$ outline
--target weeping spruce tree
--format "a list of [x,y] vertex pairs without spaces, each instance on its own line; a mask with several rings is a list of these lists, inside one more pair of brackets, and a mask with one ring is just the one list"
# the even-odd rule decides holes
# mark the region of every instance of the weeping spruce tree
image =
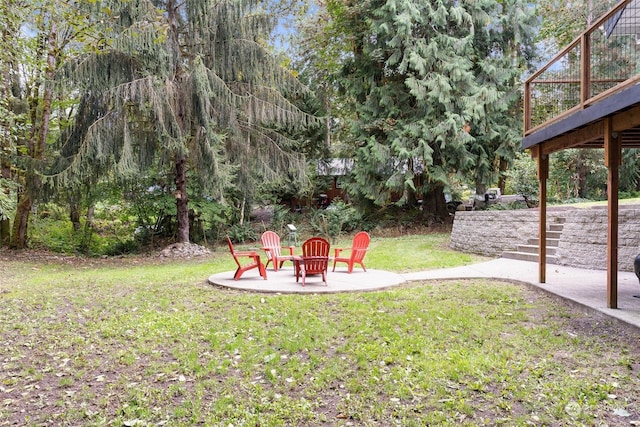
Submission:
[[109,0],[95,3],[94,12],[105,24],[95,52],[74,64],[68,71],[68,78],[81,88],[82,95],[74,125],[66,132],[56,173],[49,177],[48,184],[71,186],[96,179],[107,172],[120,179],[133,179],[152,167],[172,174],[177,210],[177,241],[189,242],[189,219],[187,189],[187,176],[197,179],[207,195],[220,200],[232,185],[245,194],[255,185],[255,179],[270,180],[286,171],[301,183],[306,179],[304,158],[296,153],[296,143],[274,129],[294,130],[311,124],[315,119],[298,109],[292,100],[304,95],[304,88],[268,54],[263,43],[273,27],[274,21],[260,9],[260,2],[252,0],[128,1]]
[[[371,0],[366,2],[334,1],[328,7],[333,21],[351,41],[352,50],[342,72],[343,87],[358,116],[350,124],[357,147],[357,161],[353,174],[355,182],[351,189],[356,195],[377,205],[386,205],[399,196],[398,204],[410,204],[422,198],[425,212],[442,218],[447,215],[443,194],[455,174],[484,183],[493,178],[500,159],[513,157],[520,127],[517,115],[512,115],[518,100],[518,73],[522,72],[521,48],[530,41],[521,37],[531,19],[531,10],[520,0],[482,1]],[[507,40],[516,33],[519,38]]]

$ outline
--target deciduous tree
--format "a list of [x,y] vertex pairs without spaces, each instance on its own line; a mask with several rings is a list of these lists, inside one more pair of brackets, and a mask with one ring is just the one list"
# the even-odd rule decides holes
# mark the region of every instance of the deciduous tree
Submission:
[[[93,24],[90,18],[79,9],[77,3],[57,0],[45,2],[24,0],[10,0],[2,3],[0,10],[2,14],[2,58],[1,65],[3,84],[3,106],[7,114],[3,119],[2,165],[4,179],[8,175],[20,185],[18,193],[17,206],[11,234],[10,246],[17,248],[26,247],[29,218],[35,201],[41,190],[41,180],[38,172],[48,160],[49,144],[57,132],[64,114],[64,110],[58,110],[58,114],[54,114],[56,102],[66,97],[56,91],[55,78],[65,60],[77,47],[74,43],[81,41],[85,34],[91,31]],[[8,163],[10,172],[6,172]]]

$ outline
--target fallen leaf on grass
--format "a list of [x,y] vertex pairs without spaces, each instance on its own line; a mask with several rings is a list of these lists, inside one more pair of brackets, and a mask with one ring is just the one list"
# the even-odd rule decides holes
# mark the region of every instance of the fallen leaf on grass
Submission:
[[624,409],[618,408],[613,411],[613,414],[617,416],[624,417],[628,417],[632,415],[627,411]]

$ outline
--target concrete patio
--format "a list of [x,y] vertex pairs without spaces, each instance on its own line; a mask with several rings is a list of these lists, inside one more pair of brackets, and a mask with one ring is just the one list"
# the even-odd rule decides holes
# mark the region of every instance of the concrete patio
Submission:
[[328,286],[324,285],[320,276],[309,276],[305,287],[296,282],[293,267],[289,266],[275,272],[270,268],[267,273],[268,280],[263,280],[258,274],[257,270],[248,271],[237,281],[233,281],[233,271],[215,274],[208,278],[211,284],[228,288],[253,292],[317,294],[328,293],[374,291],[391,287],[414,281],[479,278],[487,278],[522,283],[563,298],[583,308],[596,311],[640,329],[640,296],[640,284],[633,272],[618,272],[618,309],[610,309],[606,307],[607,300],[606,287],[607,280],[606,271],[600,270],[589,270],[548,264],[545,284],[538,283],[538,263],[502,258],[497,258],[489,261],[455,268],[407,273],[398,273],[369,269],[365,272],[358,268],[351,274],[346,273],[346,268],[336,268],[335,272],[329,271],[327,278]]

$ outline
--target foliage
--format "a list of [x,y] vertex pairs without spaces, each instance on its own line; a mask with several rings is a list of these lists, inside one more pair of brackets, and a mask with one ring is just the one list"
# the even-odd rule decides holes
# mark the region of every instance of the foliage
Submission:
[[13,193],[17,190],[17,184],[14,182],[0,177],[0,220],[6,220],[10,218],[15,211],[16,205],[16,200]]
[[[339,78],[342,66],[349,53],[351,42],[350,37],[341,26],[340,20],[331,18],[336,14],[335,10],[343,8],[341,2],[317,2],[312,12],[298,17],[297,24],[298,30],[292,38],[290,46],[290,54],[293,59],[293,65],[299,74],[299,78],[312,90],[316,93],[324,118],[324,149],[331,149],[333,156],[351,158],[354,154],[354,148],[348,130],[344,125],[344,120],[353,118],[355,112],[349,104],[349,97],[340,91]],[[312,153],[312,158],[328,158],[327,154],[319,150]]]
[[620,167],[620,192],[632,192],[640,190],[640,149],[624,149],[623,154],[622,163]]
[[275,204],[277,205],[273,205],[273,213],[268,225],[268,229],[276,232],[277,234],[282,235],[285,233],[287,224],[295,224],[300,218],[300,213],[291,212],[289,208],[283,205],[279,205]]
[[91,12],[101,24],[101,48],[66,65],[65,82],[76,88],[80,94],[74,123],[60,139],[63,156],[45,182],[52,187],[74,186],[81,182],[93,182],[106,173],[112,173],[118,180],[135,180],[153,170],[157,171],[175,202],[176,240],[188,242],[190,222],[188,203],[196,188],[200,191],[196,197],[215,199],[223,203],[228,192],[236,190],[241,196],[237,200],[250,202],[257,181],[272,179],[286,172],[302,185],[306,182],[306,164],[295,140],[289,137],[315,122],[315,118],[301,110],[298,103],[310,94],[269,52],[264,43],[273,28],[274,20],[253,0],[212,2],[204,0],[175,4],[171,1],[152,2],[146,0],[138,2],[100,2]]
[[539,183],[537,175],[537,164],[527,153],[519,153],[512,167],[507,173],[509,187],[514,193],[522,196],[528,204],[534,205],[539,201]]
[[51,143],[68,122],[69,106],[67,101],[73,89],[65,86],[55,86],[56,74],[60,72],[63,63],[84,49],[87,35],[95,29],[95,22],[82,6],[82,2],[72,2],[56,0],[45,2],[27,1],[2,1],[0,8],[0,13],[3,17],[0,29],[2,33],[0,49],[0,97],[2,105],[3,118],[0,122],[2,133],[0,148],[0,165],[3,177],[17,181],[21,187],[18,198],[9,245],[16,248],[24,248],[27,242],[29,218],[33,206],[42,191],[41,180],[38,172],[51,163],[54,155]]
[[124,200],[120,203],[133,219],[137,227],[142,230],[141,235],[148,237],[148,241],[152,241],[154,236],[171,236],[175,235],[175,224],[173,221],[176,215],[176,204],[172,193],[172,189],[170,184],[163,181],[156,177],[148,176],[140,176],[139,180],[127,182],[124,193]]
[[310,224],[314,232],[322,236],[327,237],[332,243],[340,236],[342,232],[347,232],[355,229],[360,225],[361,219],[360,213],[352,206],[339,199],[334,199],[327,209],[317,209],[313,210],[311,215]]
[[472,3],[477,8],[471,12],[474,19],[473,45],[472,50],[473,66],[472,70],[477,88],[474,94],[472,115],[468,118],[469,132],[473,138],[466,143],[473,162],[466,175],[474,185],[477,194],[484,195],[488,187],[493,186],[505,178],[505,172],[515,159],[518,152],[522,134],[522,102],[520,82],[522,73],[531,69],[536,60],[537,46],[534,42],[534,37],[538,30],[539,22],[534,8],[530,2],[516,0],[479,3]]
[[636,199],[640,197],[640,191],[633,191],[629,192],[621,191],[619,194],[619,198],[620,200],[627,199]]
[[32,248],[43,249],[57,253],[72,254],[82,254],[92,256],[115,255],[139,253],[142,248],[149,243],[141,234],[136,232],[134,223],[126,220],[126,215],[122,218],[122,211],[111,209],[103,209],[97,216],[96,220],[89,227],[84,224],[79,230],[75,230],[70,220],[59,214],[60,210],[55,208],[46,212],[46,216],[38,219],[32,219],[32,231],[29,243]]
[[[461,171],[479,185],[494,182],[498,172],[512,157],[519,137],[516,111],[519,99],[519,77],[531,58],[533,12],[525,1],[497,2],[347,2],[331,1],[327,4],[326,41],[328,47],[319,50],[322,59],[329,52],[340,51],[339,73],[334,73],[341,90],[342,115],[338,121],[348,127],[353,142],[351,150],[346,149],[356,160],[348,192],[359,202],[364,199],[378,206],[387,206],[392,203],[411,206],[420,198],[427,214],[448,217],[443,194],[452,177]],[[336,69],[328,66],[327,72]]]
[[30,246],[37,248],[45,248],[54,252],[58,253],[75,254],[77,243],[74,237],[72,224],[68,221],[52,218],[46,218],[34,222],[31,237]]
[[[483,207],[483,210],[507,210],[526,209],[530,207],[525,202],[519,201],[515,201],[508,203],[500,203],[490,204]],[[536,200],[534,199],[529,202],[535,204]]]
[[604,165],[604,155],[601,149],[586,150],[582,149],[569,149],[553,153],[550,159],[550,167],[549,185],[550,189],[560,201],[577,198],[595,200],[601,200],[606,198],[607,169]]
[[597,19],[612,8],[619,0],[605,0],[601,1],[585,0],[579,0],[570,2],[561,2],[554,0],[537,0],[537,6],[538,12],[542,18],[541,22],[542,24],[537,37],[538,41],[546,43],[550,51],[554,54],[569,44],[583,31]]
[[[201,199],[191,202],[191,211],[195,222],[199,223],[199,227],[192,227],[192,235],[195,242],[200,242],[205,243],[218,241],[224,236],[224,230],[229,222],[230,214],[230,207],[214,201],[206,199]],[[202,232],[201,237],[196,233]]]
[[227,234],[233,242],[238,243],[243,243],[247,241],[256,241],[258,237],[257,233],[253,227],[250,223],[245,223],[243,224],[234,224],[227,230]]

